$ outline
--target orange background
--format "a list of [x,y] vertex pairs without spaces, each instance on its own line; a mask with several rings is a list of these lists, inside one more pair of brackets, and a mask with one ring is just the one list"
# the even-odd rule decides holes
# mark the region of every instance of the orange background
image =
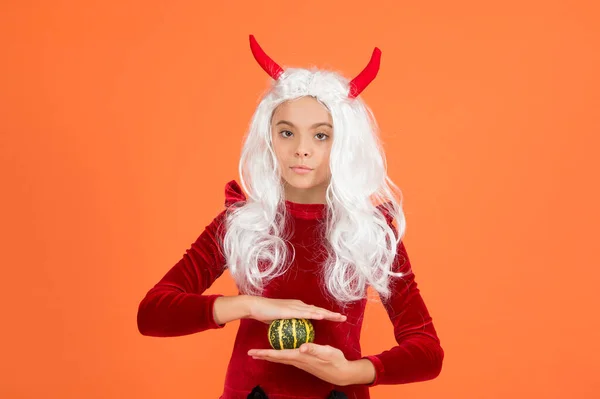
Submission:
[[[267,53],[284,66],[316,66],[335,69],[351,78],[365,66],[375,45],[382,49],[382,70],[363,96],[378,118],[389,163],[389,175],[403,189],[408,228],[405,240],[422,293],[447,354],[441,376],[429,382],[371,388],[372,398],[599,398],[599,277],[598,235],[599,54],[598,6],[591,2],[507,2],[445,1],[412,3],[380,2],[178,2],[129,0],[94,2],[4,1],[1,7],[0,111],[2,199],[2,342],[0,398],[216,398],[220,395],[238,321],[222,330],[162,340],[139,335],[136,324],[137,306],[145,294],[181,256],[223,206],[225,182],[236,178],[242,138],[258,100],[270,81],[251,56],[247,35],[253,32]],[[364,353],[378,353],[395,345],[391,324],[380,303],[368,306],[362,342]],[[206,293],[237,293],[227,272]]]

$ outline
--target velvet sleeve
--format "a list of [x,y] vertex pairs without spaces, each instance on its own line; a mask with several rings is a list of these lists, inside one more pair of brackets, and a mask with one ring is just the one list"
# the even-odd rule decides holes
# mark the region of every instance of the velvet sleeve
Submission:
[[386,301],[382,302],[393,325],[394,334],[397,345],[379,354],[362,357],[372,362],[376,371],[375,380],[370,384],[365,384],[370,387],[383,384],[402,384],[430,380],[438,376],[441,371],[444,353],[430,315],[419,290],[404,243],[400,241],[397,251],[397,255],[394,261],[393,271],[406,273],[403,277],[392,277],[392,296]]
[[137,317],[138,328],[141,334],[158,337],[179,336],[200,332],[209,329],[222,328],[226,324],[218,325],[213,318],[213,302],[222,294],[206,295],[202,293],[225,271],[225,261],[219,250],[217,238],[218,230],[223,220],[222,213],[210,223],[177,263],[163,276],[154,287],[149,290],[139,305]]
[[[147,293],[139,304],[137,316],[137,323],[140,333],[147,336],[166,337],[187,335],[211,329],[223,328],[226,324],[217,324],[214,319],[213,306],[215,301],[221,294],[205,295],[204,291],[208,289],[218,277],[222,275],[226,267],[226,262],[221,249],[221,242],[224,231],[226,211],[223,211],[208,225],[182,257]],[[228,208],[246,199],[236,181],[231,181],[226,186],[225,192],[226,196],[225,204]]]

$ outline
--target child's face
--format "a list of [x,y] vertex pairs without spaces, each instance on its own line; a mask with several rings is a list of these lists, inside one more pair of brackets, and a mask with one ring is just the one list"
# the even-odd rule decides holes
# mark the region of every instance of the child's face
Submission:
[[[324,195],[330,179],[329,159],[333,138],[333,125],[331,116],[326,107],[312,97],[306,96],[295,100],[284,102],[274,111],[271,123],[272,127],[271,134],[273,145],[282,173],[282,177],[290,188],[290,192],[294,195],[288,200],[295,201],[313,201],[324,202]],[[298,165],[304,165],[313,169],[307,173],[298,173],[291,168]]]

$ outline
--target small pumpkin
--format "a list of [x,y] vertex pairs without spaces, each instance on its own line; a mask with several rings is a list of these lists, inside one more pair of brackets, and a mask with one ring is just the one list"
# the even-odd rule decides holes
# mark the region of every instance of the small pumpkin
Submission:
[[271,347],[278,350],[285,349],[295,349],[300,347],[303,343],[314,342],[315,331],[311,321],[307,319],[299,319],[294,318],[290,319],[276,319],[271,322],[268,331],[268,337]]

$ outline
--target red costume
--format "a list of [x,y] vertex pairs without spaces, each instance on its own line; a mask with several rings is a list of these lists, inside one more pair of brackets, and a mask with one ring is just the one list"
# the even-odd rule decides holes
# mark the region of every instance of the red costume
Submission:
[[[370,385],[353,385],[337,387],[291,365],[254,359],[246,353],[251,349],[271,349],[267,336],[268,324],[251,319],[241,319],[227,372],[222,399],[246,399],[253,388],[260,384],[270,399],[314,398],[323,399],[334,389],[345,393],[349,398],[366,399],[370,397],[368,387],[383,384],[402,384],[433,379],[440,373],[444,354],[427,308],[419,292],[404,244],[399,244],[393,270],[408,273],[402,278],[392,277],[392,298],[383,304],[391,320],[397,345],[379,354],[366,356],[362,354],[359,341],[366,299],[354,303],[342,310],[331,298],[325,295],[320,278],[319,267],[325,256],[320,224],[325,218],[326,204],[302,204],[284,201],[294,224],[294,234],[290,241],[296,251],[296,257],[287,273],[272,280],[266,287],[263,297],[287,299],[299,299],[307,303],[345,314],[348,319],[344,322],[313,320],[316,344],[330,345],[341,350],[348,360],[369,359],[375,367],[377,377]],[[208,295],[202,294],[225,270],[226,262],[219,248],[219,242],[224,232],[225,209],[204,230],[183,257],[147,294],[140,304],[138,314],[138,328],[143,335],[164,337],[185,335],[225,327],[214,322],[213,315],[213,303],[220,294]],[[246,199],[238,183],[234,180],[226,184],[226,207]],[[394,228],[388,216],[388,223]]]

